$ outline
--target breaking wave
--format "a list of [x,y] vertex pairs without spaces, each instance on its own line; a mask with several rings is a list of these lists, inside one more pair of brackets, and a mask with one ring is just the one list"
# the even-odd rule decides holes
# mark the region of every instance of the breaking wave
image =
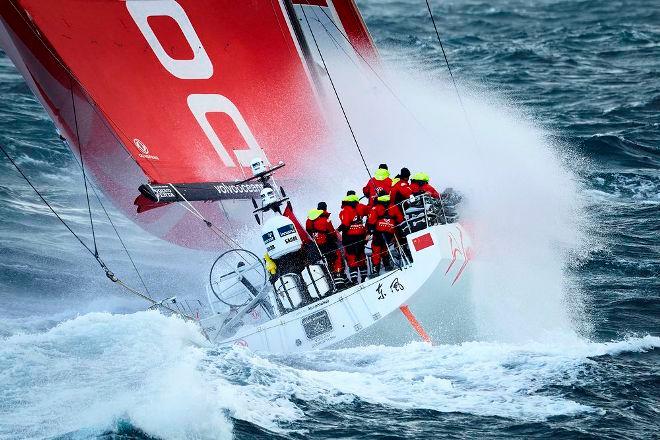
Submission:
[[18,334],[3,339],[0,348],[0,387],[3,404],[0,414],[0,439],[55,437],[73,433],[95,435],[130,428],[157,438],[229,438],[238,420],[265,431],[304,434],[301,422],[308,421],[308,405],[340,408],[360,403],[401,410],[420,409],[537,421],[560,415],[599,411],[549,390],[550,385],[579,384],[586,370],[597,362],[594,358],[650,350],[660,347],[660,338],[648,336],[607,343],[592,343],[576,338],[551,344],[475,342],[431,347],[421,343],[398,348],[374,347],[317,352],[294,356],[261,356],[240,348],[221,350],[210,348],[193,325],[152,311],[125,315],[90,313],[62,323],[46,331]]

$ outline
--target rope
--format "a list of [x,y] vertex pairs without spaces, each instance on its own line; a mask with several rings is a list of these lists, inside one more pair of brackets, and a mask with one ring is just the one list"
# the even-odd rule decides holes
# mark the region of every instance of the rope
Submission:
[[366,162],[365,158],[355,134],[339,95],[329,70],[319,46],[304,8],[305,7],[301,7],[306,22],[320,57],[335,95],[348,127],[366,170],[370,178],[373,177]]

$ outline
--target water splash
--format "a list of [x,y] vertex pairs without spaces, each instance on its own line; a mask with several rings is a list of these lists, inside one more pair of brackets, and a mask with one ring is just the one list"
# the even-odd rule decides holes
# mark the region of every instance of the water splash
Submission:
[[[557,333],[583,331],[589,326],[582,313],[582,303],[579,290],[567,271],[576,255],[583,254],[590,245],[590,237],[587,231],[588,220],[582,208],[579,183],[567,163],[577,161],[549,140],[549,133],[530,117],[492,94],[462,90],[465,113],[453,90],[447,83],[395,67],[379,74],[387,83],[386,87],[371,71],[357,76],[337,60],[329,66],[361,148],[372,170],[380,163],[387,162],[394,174],[403,166],[430,174],[434,185],[440,188],[453,187],[465,195],[466,202],[462,208],[462,220],[474,236],[477,255],[470,268],[474,277],[473,302],[480,339],[503,341],[530,340],[550,337]],[[341,174],[331,187],[338,199],[346,189],[360,189],[366,179],[354,143],[347,134],[345,121],[338,117],[334,122],[337,135],[332,147],[338,153],[330,168],[355,170],[348,176]],[[309,204],[316,203],[311,194],[300,194]]]

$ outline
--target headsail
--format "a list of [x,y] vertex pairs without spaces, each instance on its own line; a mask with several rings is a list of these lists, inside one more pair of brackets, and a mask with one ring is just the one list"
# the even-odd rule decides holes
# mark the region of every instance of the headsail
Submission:
[[[373,58],[376,52],[353,0],[301,1],[294,8],[290,0],[254,0],[246,3],[223,0],[114,0],[45,2],[38,0],[10,0],[0,3],[0,42],[76,153],[84,155],[84,164],[118,207],[153,233],[186,246],[198,246],[189,234],[181,241],[177,230],[185,222],[180,210],[169,208],[148,209],[136,216],[133,203],[143,183],[168,184],[221,183],[244,179],[243,169],[257,155],[273,163],[286,159],[288,165],[282,177],[295,177],[303,171],[305,157],[321,147],[328,131],[324,116],[323,85],[303,33],[296,32],[297,19],[290,9],[314,6],[327,10],[361,56]],[[206,208],[207,214],[220,223],[221,208],[215,206]]]

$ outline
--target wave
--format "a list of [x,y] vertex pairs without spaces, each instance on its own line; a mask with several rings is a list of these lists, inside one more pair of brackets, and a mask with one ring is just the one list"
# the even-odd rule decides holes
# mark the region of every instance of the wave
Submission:
[[309,405],[336,409],[360,402],[390,411],[425,409],[438,412],[456,412],[526,421],[542,421],[554,416],[603,412],[597,407],[580,403],[548,388],[557,385],[579,384],[586,380],[584,373],[597,357],[653,350],[660,347],[660,338],[654,336],[632,337],[617,341],[596,343],[566,335],[557,335],[552,342],[507,343],[467,342],[460,345],[429,346],[420,342],[402,347],[371,347],[306,353],[293,356],[262,356],[241,348],[219,350],[209,346],[194,325],[150,311],[127,315],[91,313],[62,323],[46,331],[1,338],[0,359],[0,394],[4,405],[0,409],[0,439],[52,437],[77,432],[91,436],[130,429],[157,438],[229,438],[236,423],[247,423],[265,431],[285,433],[301,432],[297,423],[306,420]]
[[657,148],[629,140],[624,137],[615,135],[595,135],[587,138],[575,139],[581,144],[580,148],[581,152],[594,160],[601,161],[611,166],[616,165],[620,167],[633,167],[657,169],[660,167],[660,152]]

